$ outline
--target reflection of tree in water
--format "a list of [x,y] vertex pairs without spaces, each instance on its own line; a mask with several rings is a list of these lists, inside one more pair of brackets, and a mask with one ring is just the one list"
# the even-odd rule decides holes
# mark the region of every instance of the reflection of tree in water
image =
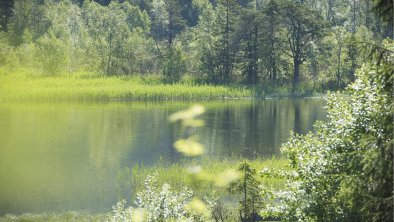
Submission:
[[271,128],[270,134],[271,139],[272,137],[273,145],[269,147],[270,149],[270,153],[274,154],[275,153],[275,149],[278,145],[277,138],[278,130],[277,111],[278,104],[271,104],[270,108],[271,124],[270,122]]
[[294,104],[294,124],[293,131],[298,134],[302,133],[301,120],[301,113],[299,101],[295,101]]
[[[205,113],[206,126],[198,132],[200,139],[206,146],[209,152],[221,155],[240,154],[251,157],[255,154],[264,155],[278,154],[281,143],[286,141],[291,129],[298,133],[305,133],[312,129],[311,125],[322,116],[321,112],[323,104],[322,100],[303,100],[284,99],[282,100],[275,100],[253,101],[241,103],[227,103],[221,106],[214,106]],[[176,162],[180,157],[172,148],[173,139],[179,137],[179,127],[169,125],[167,119],[170,114],[179,109],[171,106],[165,105],[157,107],[145,106],[135,109],[130,107],[126,109],[116,108],[102,108],[90,114],[89,140],[90,158],[95,167],[116,166],[121,162],[128,161],[128,165],[137,163],[152,164],[160,160],[167,162]]]
[[234,103],[228,102],[222,106],[219,106],[214,109],[209,109],[205,115],[206,126],[203,130],[202,139],[208,149],[220,155],[230,155],[234,154],[252,157],[256,154],[266,156],[280,153],[279,148],[283,142],[287,140],[290,130],[303,134],[313,129],[311,126],[317,119],[322,119],[325,115],[322,109],[324,103],[322,100],[302,99],[276,99],[274,100],[248,101],[241,103]]
[[299,134],[305,134],[313,130],[313,126],[318,119],[323,119],[326,115],[326,111],[322,109],[324,102],[321,100],[317,100],[311,99],[308,101],[304,99],[294,101],[293,105],[294,107],[294,122],[293,131]]
[[244,146],[245,150],[244,154],[249,156],[254,154],[254,151],[258,150],[258,143],[256,143],[256,138],[259,138],[259,133],[260,119],[259,117],[261,112],[260,111],[260,106],[256,105],[253,101],[248,108],[247,112],[244,113],[246,114],[244,117],[247,124],[245,128],[246,135],[244,143],[245,144]]
[[109,167],[117,166],[121,159],[129,150],[133,139],[134,133],[138,126],[138,118],[137,118],[129,112],[115,107],[109,106],[111,107],[100,107],[92,112],[86,113],[90,116],[86,118],[89,119],[89,132],[87,132],[90,153],[89,154],[90,160],[97,169],[101,169]]
[[224,129],[223,136],[224,138],[223,143],[224,147],[229,149],[233,145],[231,141],[232,136],[231,133],[231,129],[234,129],[232,124],[234,121],[233,116],[232,118],[231,110],[226,105],[226,107],[223,111],[223,117],[222,128]]
[[168,118],[171,114],[182,109],[184,107],[175,108],[170,105],[160,104],[160,106],[153,109],[148,107],[137,114],[140,122],[138,129],[138,139],[134,140],[133,147],[137,148],[136,152],[133,153],[133,159],[139,163],[146,164],[153,164],[159,161],[168,162],[175,162],[180,159],[180,154],[175,151],[172,146],[176,139],[179,138],[181,131],[180,126],[171,124],[169,123]]

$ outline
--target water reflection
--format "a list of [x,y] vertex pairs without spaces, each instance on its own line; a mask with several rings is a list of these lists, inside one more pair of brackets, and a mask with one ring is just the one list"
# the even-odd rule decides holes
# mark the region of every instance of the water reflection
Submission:
[[[179,135],[179,127],[168,123],[167,117],[172,113],[191,106],[192,102],[121,102],[123,103],[31,104],[0,104],[0,215],[11,213],[76,210],[108,211],[117,198],[115,183],[115,177],[117,169],[137,163],[152,164],[160,161],[176,162],[181,156],[173,150],[172,144]],[[201,103],[207,108],[207,112],[203,117],[207,125],[197,132],[206,147],[210,156],[223,156],[240,155],[250,157],[257,155],[267,156],[280,154],[279,149],[281,143],[286,141],[290,130],[300,133],[305,133],[313,129],[312,125],[316,120],[325,118],[324,103],[322,99],[279,99],[275,100],[249,101],[219,101]]]
[[256,154],[261,155],[280,155],[279,147],[288,137],[291,130],[297,133],[304,133],[313,130],[313,123],[317,120],[324,119],[326,114],[323,108],[324,104],[324,100],[312,99],[299,99],[295,100],[285,99],[279,100],[271,100],[255,101],[250,103],[234,105],[232,104],[224,104],[224,108],[213,109],[208,111],[205,118],[207,123],[203,137],[206,145],[211,153],[219,155],[226,155],[233,154],[251,157]]

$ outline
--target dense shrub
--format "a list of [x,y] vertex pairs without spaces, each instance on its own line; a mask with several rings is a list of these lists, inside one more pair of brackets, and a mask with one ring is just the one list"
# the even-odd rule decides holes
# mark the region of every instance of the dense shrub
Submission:
[[293,188],[283,195],[284,201],[283,216],[289,221],[393,221],[393,106],[392,81],[394,66],[394,44],[387,43],[376,54],[372,62],[363,66],[357,73],[357,80],[347,88],[346,95],[332,94],[328,96],[328,122],[317,124],[315,133],[311,133],[305,136],[293,135],[290,140],[282,149],[290,160],[296,175],[296,180],[292,182]]

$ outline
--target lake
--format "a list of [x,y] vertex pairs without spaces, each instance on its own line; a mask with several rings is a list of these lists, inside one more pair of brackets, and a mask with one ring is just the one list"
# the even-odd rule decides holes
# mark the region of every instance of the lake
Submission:
[[[148,165],[161,161],[175,162],[183,158],[172,148],[172,144],[179,136],[179,126],[168,123],[168,116],[177,111],[190,107],[194,102],[178,102],[164,101],[162,102],[112,102],[90,103],[46,103],[24,104],[0,104],[0,216],[9,213],[18,214],[26,212],[38,213],[51,211],[84,210],[92,212],[109,211],[117,200],[116,175],[118,170],[138,163]],[[312,130],[316,120],[324,120],[326,115],[324,98],[310,98],[306,99],[231,100],[204,102],[198,102],[206,107],[207,111],[202,117],[206,123],[204,127],[198,130],[200,141],[205,145],[208,155],[213,157],[240,156],[251,158],[258,156],[268,157],[280,154],[280,145],[287,140],[290,131],[304,134]]]

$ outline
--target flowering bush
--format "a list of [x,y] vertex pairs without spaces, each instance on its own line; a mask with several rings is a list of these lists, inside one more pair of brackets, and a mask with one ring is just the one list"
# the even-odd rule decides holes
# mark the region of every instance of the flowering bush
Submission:
[[113,213],[108,220],[108,222],[132,222],[132,208],[126,208],[125,206],[126,202],[123,200],[119,202],[114,206],[113,207]]
[[192,199],[193,193],[190,189],[186,188],[179,192],[172,191],[170,185],[165,183],[160,189],[157,184],[157,179],[158,175],[156,173],[155,175],[147,177],[145,181],[145,190],[141,192],[137,195],[137,203],[138,207],[146,210],[147,214],[146,222],[147,221],[157,222],[162,221],[167,221],[171,219],[177,220],[187,220],[187,213],[184,209],[187,203]]
[[145,184],[145,190],[137,194],[137,208],[125,207],[125,201],[118,202],[113,208],[113,212],[111,216],[108,220],[110,222],[134,222],[138,221],[151,222],[178,221],[194,221],[192,216],[188,215],[185,209],[186,205],[192,200],[193,193],[190,189],[186,188],[179,192],[173,191],[169,184],[164,183],[160,188],[157,182],[158,175],[154,174],[147,177],[144,182]]

